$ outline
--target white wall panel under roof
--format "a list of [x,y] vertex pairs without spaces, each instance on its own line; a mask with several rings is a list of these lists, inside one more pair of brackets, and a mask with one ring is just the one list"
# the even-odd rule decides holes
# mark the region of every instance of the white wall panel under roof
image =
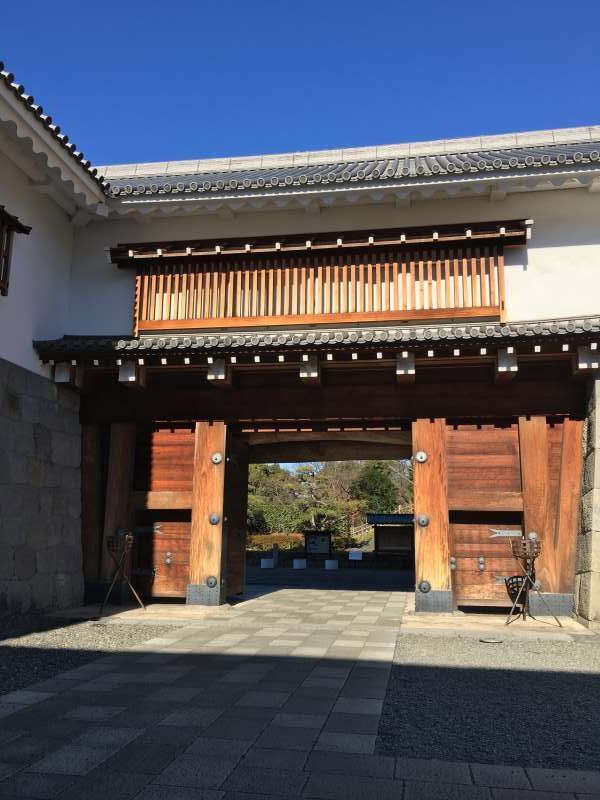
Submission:
[[8,296],[0,296],[0,357],[32,371],[47,375],[48,369],[42,366],[32,346],[33,339],[58,337],[67,332],[70,321],[68,310],[69,277],[73,243],[72,226],[65,212],[48,197],[35,191],[28,182],[23,172],[19,171],[0,151],[0,205],[4,205],[7,211],[32,228],[30,235],[14,234]]
[[238,215],[228,220],[215,216],[157,217],[142,221],[124,219],[93,223],[76,232],[71,288],[70,316],[67,334],[124,335],[131,333],[134,286],[134,274],[106,262],[105,248],[124,242],[176,240],[313,233],[341,230],[355,230],[513,219],[535,219],[532,238],[527,247],[508,251],[506,259],[506,300],[508,321],[556,318],[597,314],[600,287],[600,195],[579,189],[511,194],[503,202],[472,198],[416,202],[411,207],[397,208],[391,204],[350,207],[330,207],[313,216],[301,210],[267,211]]

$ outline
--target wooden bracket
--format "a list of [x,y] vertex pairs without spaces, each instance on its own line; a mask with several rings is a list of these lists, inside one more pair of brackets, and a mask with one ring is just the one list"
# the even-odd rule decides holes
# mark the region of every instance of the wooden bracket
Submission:
[[67,386],[79,390],[82,388],[84,375],[83,371],[83,367],[75,365],[71,362],[60,362],[54,365],[54,379],[55,383]]
[[574,375],[584,377],[596,373],[600,368],[600,353],[597,349],[592,350],[590,346],[579,346],[574,357],[573,369]]
[[232,384],[232,373],[231,366],[226,363],[224,359],[215,359],[212,363],[208,365],[207,379],[212,385],[224,387],[230,387]]
[[398,382],[403,383],[412,383],[415,379],[415,355],[411,352],[404,351],[396,355],[396,377]]
[[301,380],[307,383],[319,384],[321,381],[321,374],[319,361],[317,355],[310,355],[301,363],[299,375]]
[[497,353],[495,377],[497,381],[501,381],[510,380],[514,378],[518,372],[517,354],[512,346],[507,348],[498,350]]
[[124,361],[119,364],[118,379],[120,384],[135,388],[144,388],[146,384],[146,372],[145,367],[134,361]]

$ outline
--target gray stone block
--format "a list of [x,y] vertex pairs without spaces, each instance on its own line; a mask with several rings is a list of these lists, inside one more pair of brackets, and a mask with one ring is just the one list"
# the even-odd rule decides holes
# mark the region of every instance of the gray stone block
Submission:
[[431,759],[417,759],[398,757],[396,761],[396,767],[395,774],[396,778],[411,781],[429,781],[440,783],[472,784],[471,775],[468,764],[461,762],[446,761]]
[[159,785],[204,788],[218,788],[233,770],[237,763],[237,759],[210,758],[205,756],[191,755],[184,755],[177,758],[159,775],[155,778],[154,783]]
[[188,584],[186,594],[186,603],[191,604],[211,606],[222,605],[225,601],[225,593],[219,585],[213,587],[209,587],[205,584]]
[[415,596],[415,610],[418,612],[430,612],[435,613],[452,612],[455,608],[454,600],[452,591],[446,591],[432,590],[426,593],[422,592],[417,589]]
[[547,616],[551,615],[562,616],[572,616],[574,609],[574,601],[572,593],[561,594],[544,592],[540,598],[534,591],[529,594],[531,612],[533,616]]
[[36,570],[36,555],[34,550],[30,547],[26,545],[19,545],[13,549],[13,568],[14,576],[20,580],[24,580],[34,577]]
[[475,784],[485,786],[512,789],[529,789],[530,785],[524,769],[520,767],[513,766],[482,764],[470,764]]

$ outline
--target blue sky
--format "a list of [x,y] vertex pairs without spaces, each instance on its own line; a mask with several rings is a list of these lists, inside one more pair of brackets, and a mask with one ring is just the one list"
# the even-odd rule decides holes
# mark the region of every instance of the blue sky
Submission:
[[159,2],[26,2],[4,4],[0,22],[0,58],[95,164],[194,158],[374,144],[600,123],[599,2],[462,2],[378,0],[298,0],[286,3],[269,0],[208,0]]

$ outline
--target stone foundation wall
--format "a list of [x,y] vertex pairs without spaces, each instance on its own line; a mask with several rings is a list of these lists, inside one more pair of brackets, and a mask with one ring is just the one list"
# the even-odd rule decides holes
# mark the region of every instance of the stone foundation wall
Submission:
[[600,380],[593,380],[589,386],[586,423],[584,429],[584,466],[582,483],[581,516],[576,559],[575,602],[576,612],[582,621],[592,622],[600,620]]
[[81,432],[79,420],[79,396],[67,388],[58,387],[50,380],[0,359],[0,613],[63,608],[80,603],[83,598],[81,539],[81,501],[80,496]]

